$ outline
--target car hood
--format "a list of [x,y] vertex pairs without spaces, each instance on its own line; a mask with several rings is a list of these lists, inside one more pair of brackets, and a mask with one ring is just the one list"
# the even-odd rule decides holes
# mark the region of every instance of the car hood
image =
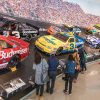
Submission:
[[53,48],[57,48],[61,46],[63,46],[64,42],[63,42],[56,38],[50,35],[46,35],[48,36],[43,36],[38,39],[39,42],[43,45],[47,47]]
[[84,41],[83,41],[79,39],[78,38],[78,42],[76,42],[76,47],[84,45]]
[[91,41],[97,44],[100,43],[100,40],[98,39],[93,41]]
[[85,41],[85,39],[82,39],[84,38],[77,36],[79,35],[74,35],[77,40],[78,38],[78,41],[76,43],[76,47],[84,45]]

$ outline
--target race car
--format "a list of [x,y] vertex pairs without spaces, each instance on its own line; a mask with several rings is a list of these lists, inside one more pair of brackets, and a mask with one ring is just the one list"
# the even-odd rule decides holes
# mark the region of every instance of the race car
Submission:
[[7,37],[7,36],[11,35],[9,36],[14,36],[14,37],[23,39],[29,41],[35,36],[39,35],[39,29],[36,27],[28,23],[23,23],[15,21],[7,20],[2,22],[4,23],[1,25],[0,26],[0,34]]
[[90,34],[96,34],[97,32],[97,30],[93,27],[90,27],[86,28],[86,29],[85,33],[89,35]]
[[58,33],[56,32],[61,32],[61,28],[60,28],[56,26],[50,26],[47,30],[48,33],[52,35],[53,34]]
[[49,54],[52,52],[55,52],[56,55],[58,55],[62,53],[70,52],[74,52],[74,50],[77,46],[78,48],[81,47],[84,43],[84,39],[76,35],[70,33],[62,32],[61,33],[53,34],[55,35],[50,35],[42,36],[36,40],[35,45],[37,48],[46,53]]
[[100,49],[100,38],[94,37],[96,36],[88,35],[85,37],[87,43],[92,47],[98,49]]
[[64,25],[66,24],[63,25],[67,33],[68,32],[73,32],[78,35],[82,32],[80,28],[76,26],[68,25]]
[[93,26],[97,31],[100,35],[100,24],[97,24]]
[[5,37],[1,35],[0,36],[0,69],[9,68],[16,66],[18,63],[29,55],[29,43],[26,42],[20,39],[18,39],[12,36]]
[[64,28],[69,28],[73,27],[73,25],[65,24],[63,24]]

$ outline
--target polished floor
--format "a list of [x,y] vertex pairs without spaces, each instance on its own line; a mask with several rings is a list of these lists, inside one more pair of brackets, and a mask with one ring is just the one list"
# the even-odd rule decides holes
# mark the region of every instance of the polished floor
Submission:
[[[72,95],[68,95],[63,93],[64,85],[64,81],[60,78],[62,78],[61,76],[58,78],[57,78],[55,86],[54,94],[52,95],[46,93],[45,91],[44,96],[42,99],[43,100],[100,100],[100,65],[99,63],[100,61],[97,61],[97,62],[87,65],[88,70],[83,74],[80,74],[78,79],[77,82],[78,83],[73,83],[73,88]],[[35,92],[31,92],[33,93],[29,93],[31,94],[29,95],[28,96],[26,99],[23,100],[39,100],[39,96],[38,98],[35,94]]]

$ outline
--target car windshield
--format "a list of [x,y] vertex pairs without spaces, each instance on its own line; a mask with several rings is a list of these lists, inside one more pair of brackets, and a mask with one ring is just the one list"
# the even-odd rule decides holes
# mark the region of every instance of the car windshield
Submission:
[[69,38],[65,36],[62,34],[58,33],[54,35],[54,37],[64,42],[66,42],[68,39]]

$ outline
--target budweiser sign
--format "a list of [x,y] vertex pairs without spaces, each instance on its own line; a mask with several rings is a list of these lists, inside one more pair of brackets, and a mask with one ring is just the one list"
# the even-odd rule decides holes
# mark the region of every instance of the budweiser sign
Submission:
[[10,58],[15,54],[22,54],[27,53],[28,49],[29,48],[26,48],[18,50],[14,51],[12,48],[10,52],[0,51],[0,59],[3,59]]

